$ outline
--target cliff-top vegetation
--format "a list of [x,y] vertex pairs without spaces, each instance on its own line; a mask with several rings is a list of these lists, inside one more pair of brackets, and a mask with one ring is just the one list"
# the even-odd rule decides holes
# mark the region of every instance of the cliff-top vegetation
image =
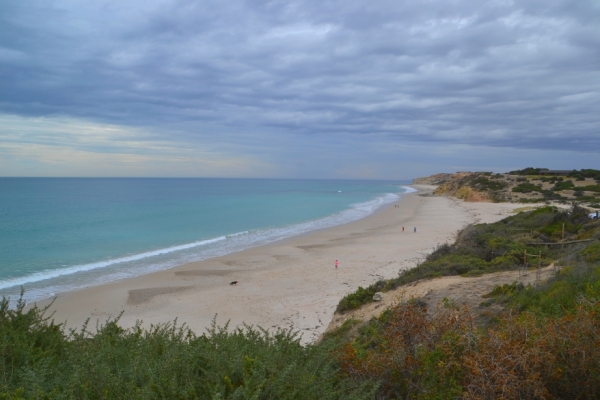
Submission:
[[[562,399],[571,398],[592,399],[600,396],[600,222],[589,218],[580,207],[564,212],[548,206],[537,210],[512,216],[496,223],[471,226],[461,232],[453,246],[441,246],[416,268],[402,273],[395,279],[380,282],[366,289],[361,288],[341,301],[339,311],[372,301],[371,291],[390,289],[397,285],[431,277],[452,274],[465,276],[522,267],[524,251],[538,253],[542,248],[543,264],[554,261],[558,266],[558,274],[548,281],[537,285],[507,284],[495,287],[480,306],[483,311],[491,304],[501,305],[505,309],[487,326],[477,326],[477,310],[463,308],[446,299],[435,308],[430,308],[420,299],[409,300],[387,310],[369,321],[351,320],[353,330],[344,325],[329,335],[345,343],[337,353],[343,372],[357,380],[379,381],[379,398],[444,399]],[[564,222],[568,245],[529,248],[531,242],[557,242]]]
[[575,201],[594,209],[600,209],[600,170],[588,169],[565,171],[554,171],[543,168],[529,168],[501,174],[496,174],[489,172],[460,172],[453,174],[438,174],[423,178],[418,178],[413,181],[415,183],[439,185],[434,193],[438,195],[447,195],[469,201],[518,202],[527,203],[550,202],[559,202],[566,203]]

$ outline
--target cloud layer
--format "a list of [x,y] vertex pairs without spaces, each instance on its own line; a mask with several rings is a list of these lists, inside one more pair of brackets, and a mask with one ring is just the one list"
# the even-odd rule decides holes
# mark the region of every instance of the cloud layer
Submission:
[[[374,158],[360,161],[369,165],[397,146],[470,146],[492,149],[564,150],[582,154],[600,152],[600,3],[594,1],[525,0],[520,2],[504,1],[330,1],[156,1],[32,1],[4,0],[0,6],[0,113],[32,121],[39,117],[66,118],[138,130],[137,139],[140,143],[172,142],[190,147],[208,146],[216,152],[259,159],[283,171],[283,175],[294,175],[293,168],[282,163],[299,151],[310,165],[310,157],[326,160],[328,151],[359,161],[364,151]],[[40,145],[40,136],[32,132],[30,140]],[[0,139],[9,135],[0,129]]]

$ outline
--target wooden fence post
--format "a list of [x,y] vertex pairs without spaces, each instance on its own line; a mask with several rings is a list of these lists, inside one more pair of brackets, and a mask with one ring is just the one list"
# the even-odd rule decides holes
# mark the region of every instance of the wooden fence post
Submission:
[[538,261],[538,266],[536,276],[536,281],[539,281],[541,277],[541,251],[539,252]]

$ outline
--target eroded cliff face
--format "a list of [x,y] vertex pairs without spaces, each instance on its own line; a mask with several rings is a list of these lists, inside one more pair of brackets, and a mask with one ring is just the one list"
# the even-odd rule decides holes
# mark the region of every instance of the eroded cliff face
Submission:
[[438,187],[433,193],[437,195],[445,195],[461,199],[468,202],[490,202],[491,200],[489,195],[485,192],[479,190],[471,185],[473,181],[480,173],[460,172],[451,175],[442,183]]
[[469,202],[490,202],[491,200],[487,193],[478,191],[469,186],[464,185],[458,182],[450,181],[443,184],[437,188],[434,192],[434,194],[439,195],[445,195],[457,198]]
[[510,179],[501,174],[494,174],[487,172],[458,172],[453,174],[445,173],[436,174],[428,177],[415,178],[412,183],[419,184],[438,185],[434,192],[435,195],[443,195],[458,198],[468,202],[482,202],[505,201],[506,197],[505,189],[509,186]]

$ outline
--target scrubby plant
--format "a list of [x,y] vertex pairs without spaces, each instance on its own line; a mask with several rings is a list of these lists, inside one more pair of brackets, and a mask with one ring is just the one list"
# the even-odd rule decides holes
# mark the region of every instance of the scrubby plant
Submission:
[[555,185],[551,190],[556,191],[560,191],[572,189],[575,187],[574,183],[570,180],[565,181],[559,180],[561,181],[557,181]]
[[512,189],[512,192],[520,193],[541,192],[542,192],[542,188],[540,186],[532,184],[528,182],[524,182],[526,183],[521,183],[516,186]]
[[361,320],[354,318],[350,318],[345,321],[338,328],[325,333],[323,339],[324,340],[343,340],[347,339],[350,332],[354,327],[361,324],[362,322]]
[[467,344],[473,344],[460,360],[465,367],[463,381],[464,398],[472,399],[519,398],[558,398],[565,399],[584,398],[591,399],[600,396],[600,344],[597,333],[600,327],[600,322],[597,314],[600,309],[597,304],[589,305],[580,304],[580,308],[576,308],[573,313],[553,318],[544,318],[531,313],[526,313],[519,315],[505,315],[498,326],[478,335],[476,340],[470,340]]
[[387,320],[383,323],[369,325],[377,334],[377,339],[372,339],[370,348],[362,350],[349,343],[338,351],[337,355],[344,373],[360,382],[366,380],[381,382],[378,398],[388,399],[403,398],[417,399],[434,398],[454,398],[462,393],[461,379],[462,367],[453,360],[454,352],[461,352],[459,348],[454,347],[456,338],[472,333],[472,326],[468,313],[448,308],[441,308],[433,315],[416,302],[407,302],[394,307],[388,311]]
[[197,336],[187,328],[174,323],[154,326],[147,330],[139,326],[129,329],[120,328],[117,319],[108,321],[92,332],[86,328],[66,334],[61,327],[44,316],[44,311],[34,307],[26,311],[22,300],[11,310],[5,297],[0,304],[0,398],[33,398],[122,399],[304,399],[324,398],[333,399],[369,399],[376,388],[377,382],[363,382],[359,384],[340,375],[337,362],[331,355],[335,348],[332,341],[324,344],[301,346],[297,333],[281,330],[274,332],[248,326],[242,329],[231,330],[213,325],[204,335]]
[[[474,399],[521,398],[543,399],[560,398],[599,398],[600,391],[600,304],[595,297],[581,287],[571,292],[576,300],[564,303],[560,313],[546,313],[536,306],[520,312],[513,311],[501,314],[495,325],[482,329],[475,326],[469,310],[456,308],[449,303],[430,311],[414,301],[403,303],[387,311],[384,318],[374,319],[355,341],[347,344],[336,353],[345,374],[359,383],[363,381],[380,381],[380,387],[377,397],[381,399],[409,398],[414,399],[444,399],[451,398]],[[496,297],[511,296],[527,290],[518,284],[498,286],[490,295]],[[552,296],[553,288],[549,286],[538,290]]]
[[485,176],[478,176],[477,178],[473,179],[470,183],[471,186],[479,190],[486,191],[496,191],[505,188],[507,184],[499,180],[493,178],[489,178]]
[[588,186],[583,186],[578,188],[579,190],[584,191],[596,192],[596,193],[600,192],[600,185],[586,185]]
[[373,301],[373,297],[375,293],[388,289],[386,286],[387,281],[380,280],[366,288],[360,287],[355,291],[343,297],[339,303],[337,309],[338,312],[343,312],[349,310],[355,309],[366,303]]
[[537,168],[530,167],[520,170],[510,171],[509,174],[512,175],[539,175],[541,171],[545,169],[546,168]]
[[515,282],[511,284],[496,285],[488,294],[481,296],[484,298],[506,298],[511,296],[525,289],[525,286],[521,283]]

